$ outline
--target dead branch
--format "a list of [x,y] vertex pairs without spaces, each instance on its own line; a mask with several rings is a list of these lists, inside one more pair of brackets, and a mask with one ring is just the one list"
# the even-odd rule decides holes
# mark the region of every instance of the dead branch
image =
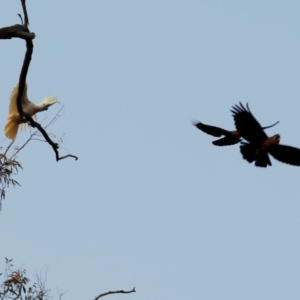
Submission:
[[29,39],[33,39],[35,38],[35,34],[33,32],[29,32],[28,28],[23,25],[17,24],[16,25],[12,25],[14,26],[0,28],[0,39],[9,39],[14,38]]
[[[39,132],[38,130],[34,130],[34,132],[31,132],[29,137],[26,141],[22,146],[16,148],[14,153],[13,154],[10,158],[10,160],[14,159],[18,154],[30,141],[37,140],[43,142],[45,142],[45,140],[38,139],[34,139],[35,136],[39,136],[38,132]],[[64,106],[62,106],[57,112],[53,118],[43,127],[47,129],[50,125],[51,125],[57,121],[60,118],[61,114],[62,109],[63,111]],[[15,141],[12,141],[7,148],[4,154],[6,155],[6,154],[11,147],[14,142]]]
[[[24,16],[24,21],[25,19],[24,25],[18,25],[19,31],[11,31],[9,36],[8,33],[10,31],[4,31],[3,35],[7,38],[16,37],[20,37],[20,34],[13,36],[11,32],[19,32],[20,30],[23,32],[22,37],[26,41],[26,45],[27,49],[25,55],[19,79],[18,95],[17,100],[17,106],[20,117],[23,122],[28,122],[31,127],[38,129],[55,152],[56,160],[57,161],[64,159],[68,157],[72,157],[77,161],[78,157],[70,154],[60,157],[58,151],[59,145],[51,140],[49,136],[42,126],[37,122],[34,121],[32,117],[31,117],[23,111],[21,99],[24,91],[26,80],[27,75],[33,51],[33,47],[32,36],[29,38],[25,38],[24,33],[30,33],[28,28],[29,20],[26,7],[26,0],[21,0]],[[1,38],[1,30],[9,28],[7,27],[0,29],[0,40]],[[11,28],[15,26],[9,27]]]
[[120,293],[124,294],[136,292],[135,288],[134,288],[130,291],[119,290],[115,291],[111,291],[101,294],[94,298],[96,299],[93,300],[98,300],[100,298],[110,294],[115,294]]
[[[30,132],[29,138],[20,146],[15,146],[11,155],[9,152],[15,142],[14,140],[10,142],[6,149],[4,153],[0,153],[0,210],[1,212],[2,202],[5,198],[5,189],[11,185],[15,187],[21,185],[14,179],[12,177],[17,174],[20,168],[23,168],[17,160],[17,156],[22,149],[27,146],[30,141],[36,140],[47,143],[44,139],[34,138],[41,136],[41,135],[38,129],[36,129],[32,132]],[[44,125],[43,123],[46,118],[41,121],[41,123],[45,129],[54,124],[62,115],[61,113],[64,107],[63,105],[56,113],[52,119]],[[4,147],[0,147],[1,150]],[[60,138],[61,142],[63,140]],[[0,299],[1,300],[1,295]]]
[[29,20],[26,7],[26,0],[21,0],[22,8],[23,8],[24,18],[24,25],[27,29],[28,28],[29,22]]
[[19,14],[18,14],[22,22],[22,25],[18,24],[15,25],[10,27],[5,27],[0,29],[0,39],[10,39],[15,37],[27,40],[31,40],[35,38],[35,34],[30,32],[28,28],[29,22],[29,20],[26,7],[26,0],[21,0],[22,7],[25,21],[23,25],[23,20],[21,15]]

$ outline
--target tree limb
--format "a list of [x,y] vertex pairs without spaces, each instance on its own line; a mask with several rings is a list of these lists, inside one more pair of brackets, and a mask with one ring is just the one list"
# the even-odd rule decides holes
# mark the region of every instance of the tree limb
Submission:
[[31,127],[38,129],[55,152],[56,160],[57,161],[64,159],[68,157],[72,157],[77,161],[78,157],[70,154],[60,157],[58,151],[59,145],[51,140],[47,133],[39,123],[34,121],[33,118],[23,111],[22,102],[22,95],[23,95],[26,82],[26,79],[33,51],[33,44],[32,40],[35,36],[35,33],[30,33],[28,28],[29,20],[26,7],[26,0],[21,0],[24,16],[24,25],[15,25],[11,27],[7,27],[0,29],[0,39],[8,39],[13,37],[17,37],[25,39],[27,48],[20,75],[19,80],[17,103],[18,112],[22,121],[29,123]]
[[101,294],[94,298],[96,299],[93,300],[98,300],[98,299],[107,295],[112,294],[120,293],[124,294],[136,292],[135,288],[134,288],[130,291],[119,290],[115,291],[111,291]]
[[24,25],[27,29],[28,28],[29,22],[29,20],[26,7],[26,0],[21,0],[22,8],[23,8],[24,18]]
[[0,39],[9,39],[14,38],[29,39],[33,39],[35,38],[35,34],[33,32],[29,32],[28,28],[23,25],[17,24],[12,26],[0,28]]

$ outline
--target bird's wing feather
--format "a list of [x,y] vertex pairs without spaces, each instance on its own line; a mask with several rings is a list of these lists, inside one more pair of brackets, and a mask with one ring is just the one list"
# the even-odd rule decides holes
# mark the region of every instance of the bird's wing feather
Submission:
[[239,130],[243,138],[252,143],[256,143],[258,144],[267,139],[267,135],[266,135],[258,121],[255,119],[250,110],[248,105],[246,109],[241,102],[240,105],[236,105],[232,107],[231,111],[233,114],[233,116],[237,130]]
[[[13,90],[10,97],[9,113],[10,117],[12,115],[18,115],[17,102],[18,93],[19,85],[17,84],[13,89]],[[28,100],[27,95],[27,84],[25,84],[24,91],[22,98],[22,103],[23,109],[30,103],[32,102]]]
[[[25,131],[29,128],[29,124],[27,123],[21,123],[19,126],[21,132]],[[32,117],[35,122],[37,122],[37,116],[36,114],[32,116]]]
[[232,135],[233,136],[226,136],[220,139],[216,140],[212,142],[215,146],[227,146],[236,144],[240,142],[241,140],[241,139],[237,137]]
[[221,128],[204,124],[200,122],[196,121],[195,121],[193,122],[192,122],[194,126],[206,133],[213,136],[217,137],[221,137],[222,135],[226,135],[230,133],[230,132]]
[[300,149],[290,146],[283,145],[277,144],[279,145],[274,145],[269,148],[268,150],[271,155],[276,159],[284,163],[296,166],[300,166]]

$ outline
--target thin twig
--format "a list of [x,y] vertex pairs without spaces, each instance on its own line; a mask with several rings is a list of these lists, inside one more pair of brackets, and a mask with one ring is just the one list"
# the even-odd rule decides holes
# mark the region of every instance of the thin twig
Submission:
[[59,296],[59,300],[63,299],[61,298],[69,291],[60,291],[57,287],[57,292]]
[[6,149],[6,150],[4,154],[5,156],[13,144],[14,142],[14,140],[12,140],[9,145]]
[[11,156],[11,160],[12,159],[17,156],[18,153],[32,140],[32,138],[35,134],[36,133],[32,133],[25,143],[15,151],[15,153]]
[[115,294],[120,293],[124,294],[136,292],[135,288],[134,288],[130,291],[119,290],[115,291],[111,291],[101,294],[94,298],[96,299],[93,300],[98,300],[100,298],[110,294]]
[[21,14],[18,13],[18,15],[21,21],[22,25],[24,25],[23,19]]

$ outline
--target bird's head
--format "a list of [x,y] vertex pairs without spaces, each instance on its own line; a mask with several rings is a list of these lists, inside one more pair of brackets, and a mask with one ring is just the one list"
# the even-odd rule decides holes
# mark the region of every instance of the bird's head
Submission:
[[56,97],[45,97],[41,103],[41,105],[43,108],[43,110],[47,110],[50,106],[56,103],[60,103],[57,99]]

